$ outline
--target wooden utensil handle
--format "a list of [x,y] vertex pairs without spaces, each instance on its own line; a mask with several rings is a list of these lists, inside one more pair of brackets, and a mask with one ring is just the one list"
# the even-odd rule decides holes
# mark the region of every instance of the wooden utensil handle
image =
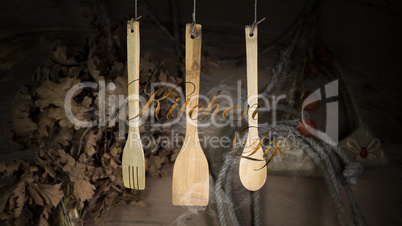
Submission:
[[200,76],[201,58],[202,26],[199,24],[195,24],[194,32],[196,37],[192,37],[191,33],[192,27],[190,23],[186,25],[186,75],[186,97],[187,103],[186,107],[187,131],[190,135],[195,134],[189,131],[197,132],[197,122],[199,90]]
[[253,36],[250,36],[251,27],[246,25],[245,30],[246,45],[247,67],[247,84],[248,102],[249,108],[248,113],[249,133],[253,136],[258,136],[258,115],[255,116],[255,120],[253,117],[253,114],[257,108],[258,104],[258,45],[258,41],[257,37],[258,33],[257,27],[254,28]]
[[128,130],[134,131],[138,131],[140,118],[138,115],[140,111],[139,106],[139,84],[140,62],[140,45],[139,22],[134,20],[132,25],[133,31],[131,28],[131,21],[128,21],[127,26],[127,56],[128,78],[128,93],[129,97],[128,100],[128,112],[130,129]]

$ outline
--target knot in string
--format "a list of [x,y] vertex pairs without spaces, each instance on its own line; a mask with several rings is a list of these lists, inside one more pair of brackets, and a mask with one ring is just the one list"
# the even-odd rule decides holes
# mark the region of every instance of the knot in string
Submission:
[[265,17],[263,18],[262,19],[258,21],[254,21],[251,25],[250,36],[253,36],[254,34],[255,27],[257,27],[259,23],[263,22],[266,18]]
[[194,0],[193,9],[192,18],[192,22],[190,34],[191,34],[191,38],[195,38],[197,39],[200,37],[195,34],[196,17],[196,0]]
[[361,164],[356,162],[352,162],[348,164],[347,164],[342,174],[347,180],[349,184],[356,184],[357,180],[357,177],[363,172],[363,168]]

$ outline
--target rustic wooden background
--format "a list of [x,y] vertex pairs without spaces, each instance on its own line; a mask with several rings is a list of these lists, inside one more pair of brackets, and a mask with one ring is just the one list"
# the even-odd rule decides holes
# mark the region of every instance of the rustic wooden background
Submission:
[[[321,0],[317,28],[318,42],[328,45],[347,73],[347,80],[355,93],[358,105],[362,112],[363,117],[382,141],[389,162],[386,166],[365,172],[360,178],[358,185],[353,187],[357,199],[372,225],[402,225],[402,160],[400,131],[402,122],[401,111],[402,107],[400,86],[402,67],[400,63],[402,30],[402,2],[398,0]],[[0,114],[2,125],[6,124],[14,95],[18,92],[19,87],[30,80],[36,67],[42,64],[45,57],[39,43],[41,37],[51,40],[60,40],[65,45],[72,47],[81,46],[92,31],[79,11],[80,5],[79,1],[33,0],[5,0],[0,2]],[[337,225],[334,206],[325,183],[321,178],[311,178],[276,176],[270,175],[266,185],[262,188],[263,212],[263,225]],[[216,210],[212,207],[192,215],[186,215],[190,210],[180,207],[174,207],[171,203],[171,165],[167,165],[168,177],[160,179],[148,179],[145,195],[147,207],[136,207],[118,206],[108,212],[107,225],[167,225],[181,223],[189,225],[217,225]],[[253,21],[253,1],[217,1],[205,0],[198,3],[197,20],[204,27],[203,47],[216,56],[235,56],[244,54],[243,27]],[[304,1],[290,0],[259,1],[259,17],[268,17],[259,27],[260,45],[265,45],[275,40],[293,23],[301,11]],[[174,45],[145,15],[142,24],[142,51],[152,53],[153,57],[162,59],[167,56],[174,54]],[[124,15],[132,14],[134,1],[118,0],[106,0],[105,5],[112,21],[121,20]],[[171,19],[169,1],[148,0],[150,4],[162,22],[170,26]],[[2,141],[0,145],[0,161],[17,157],[33,158],[29,151],[19,151]],[[214,71],[213,79],[204,75],[201,80],[205,89],[220,79],[227,79],[228,71],[239,70],[232,65],[222,65],[219,70]],[[192,1],[178,0],[181,27],[191,20]],[[272,65],[272,56],[261,59],[260,65],[261,69],[260,80],[264,81],[264,76]],[[88,216],[86,225],[95,225]],[[233,78],[245,79],[245,75],[237,75]],[[247,210],[247,201],[241,208]]]

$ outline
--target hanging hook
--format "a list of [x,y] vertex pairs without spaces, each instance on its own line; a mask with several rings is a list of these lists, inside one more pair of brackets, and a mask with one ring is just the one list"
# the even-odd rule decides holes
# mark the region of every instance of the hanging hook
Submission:
[[192,22],[190,34],[191,34],[191,38],[199,39],[199,35],[198,37],[195,33],[196,17],[196,0],[194,0],[193,11],[192,17],[193,21]]
[[259,23],[263,22],[266,18],[265,17],[260,20],[256,22],[253,22],[251,25],[250,36],[253,36],[254,34],[255,27],[257,27]]
[[254,34],[255,27],[257,27],[259,23],[263,22],[266,18],[265,17],[258,21],[257,20],[257,0],[255,0],[255,5],[254,10],[255,8],[254,13],[255,13],[254,16],[254,21],[251,25],[250,34],[248,35],[253,36]]

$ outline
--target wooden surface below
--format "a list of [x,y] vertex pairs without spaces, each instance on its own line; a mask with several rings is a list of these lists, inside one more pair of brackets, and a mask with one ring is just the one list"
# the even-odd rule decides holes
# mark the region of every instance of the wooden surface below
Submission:
[[[338,225],[334,204],[325,182],[322,178],[293,177],[268,175],[267,182],[261,190],[262,214],[263,225],[298,225],[302,226],[323,225],[327,226]],[[171,186],[172,164],[164,167],[168,172],[168,177],[157,179],[147,178],[147,188],[145,192],[145,201],[146,207],[120,205],[111,209],[107,212],[106,225],[122,226],[129,225],[193,225],[197,226],[212,225],[218,225],[216,208],[212,197],[206,210],[200,207],[189,208],[173,206],[171,200]],[[356,198],[369,221],[370,225],[385,225],[389,226],[402,224],[402,219],[400,215],[402,208],[402,195],[400,191],[402,184],[402,155],[400,151],[401,146],[385,145],[385,151],[391,162],[384,167],[364,172],[359,179],[357,185],[352,186]],[[95,225],[89,214],[86,220],[86,226]],[[247,210],[250,201],[245,198],[241,208]],[[250,219],[250,215],[247,211],[243,211],[246,219]]]

